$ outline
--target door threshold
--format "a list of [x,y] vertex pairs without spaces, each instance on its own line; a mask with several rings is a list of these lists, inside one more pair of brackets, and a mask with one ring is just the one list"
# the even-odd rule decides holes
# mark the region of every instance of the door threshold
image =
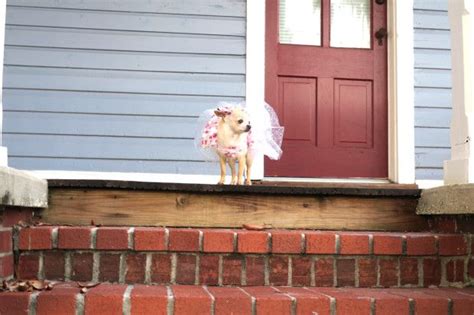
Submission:
[[392,183],[389,179],[369,178],[317,178],[295,177],[264,177],[262,182],[280,182],[303,183],[348,183],[371,184],[387,184]]

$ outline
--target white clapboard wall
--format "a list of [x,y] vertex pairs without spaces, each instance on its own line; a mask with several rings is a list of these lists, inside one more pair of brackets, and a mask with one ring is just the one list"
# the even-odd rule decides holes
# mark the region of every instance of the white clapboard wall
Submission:
[[450,158],[450,146],[449,131],[451,119],[451,70],[450,37],[448,13],[448,0],[414,0],[414,8],[415,86],[415,113],[416,179],[443,179],[443,161]]
[[203,161],[193,145],[197,116],[205,109],[215,106],[220,101],[245,99],[245,41],[246,23],[245,0],[27,0],[7,0],[4,93],[4,140],[9,152],[9,165],[21,169],[198,174],[217,173],[217,166]]

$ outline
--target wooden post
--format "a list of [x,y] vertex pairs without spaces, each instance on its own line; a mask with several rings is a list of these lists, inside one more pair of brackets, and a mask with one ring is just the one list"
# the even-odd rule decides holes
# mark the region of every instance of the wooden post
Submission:
[[474,21],[471,20],[474,13],[474,4],[472,0],[449,0],[449,17],[451,30],[452,78],[452,106],[451,137],[451,159],[444,162],[444,178],[445,184],[461,184],[474,183],[474,147],[472,143],[474,139],[474,83],[473,79],[474,71]]
[[3,89],[1,88],[3,85],[3,71],[4,49],[5,29],[6,7],[6,0],[0,0],[0,66],[1,64],[0,71],[0,130],[0,166],[7,166],[7,148],[2,146],[3,144],[2,134],[3,130]]

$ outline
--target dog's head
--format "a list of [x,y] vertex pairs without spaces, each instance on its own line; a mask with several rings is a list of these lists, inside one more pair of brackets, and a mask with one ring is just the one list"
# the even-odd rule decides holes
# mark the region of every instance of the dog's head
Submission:
[[237,107],[230,111],[228,110],[219,109],[215,110],[215,115],[221,118],[224,122],[224,123],[228,124],[232,131],[238,134],[250,131],[251,126],[248,113],[240,107]]

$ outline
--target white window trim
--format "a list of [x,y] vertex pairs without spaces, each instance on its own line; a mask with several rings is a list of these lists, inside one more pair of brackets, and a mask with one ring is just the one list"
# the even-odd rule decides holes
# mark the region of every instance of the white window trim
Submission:
[[[389,174],[389,180],[398,183],[415,183],[414,95],[413,11],[413,0],[394,0],[387,1],[388,5],[388,94]],[[247,0],[246,72],[246,101],[249,106],[257,106],[264,101],[265,77],[265,0]],[[63,171],[38,171],[35,173],[45,178],[106,179],[128,180],[213,183],[217,180],[215,175],[146,174],[136,173],[81,172]],[[254,163],[252,179],[264,179],[264,162],[263,157],[258,157]]]

